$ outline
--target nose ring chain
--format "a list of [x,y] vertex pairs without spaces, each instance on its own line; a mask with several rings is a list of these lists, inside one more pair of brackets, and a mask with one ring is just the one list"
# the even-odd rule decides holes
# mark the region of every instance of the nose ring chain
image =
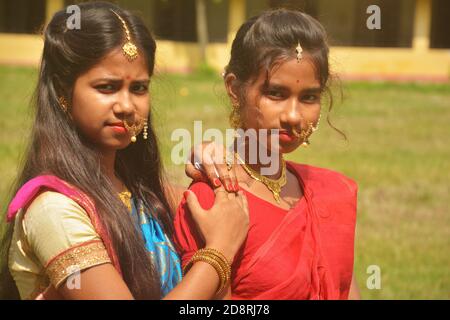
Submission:
[[[141,117],[135,119],[135,121],[129,123],[128,120],[125,120],[124,123],[125,128],[130,132],[132,136],[131,138],[131,142],[135,143],[137,139],[136,136],[139,135],[144,128],[147,129],[147,120],[143,120]],[[144,139],[148,138],[147,137],[147,133],[145,129],[144,135]]]
[[317,123],[314,127],[312,122],[309,122],[307,129],[300,128],[302,129],[298,130],[295,126],[292,130],[292,133],[298,138],[299,138],[303,141],[302,146],[308,147],[306,146],[310,145],[310,143],[309,139],[308,139],[311,134],[318,130],[319,125],[320,121],[320,115]]

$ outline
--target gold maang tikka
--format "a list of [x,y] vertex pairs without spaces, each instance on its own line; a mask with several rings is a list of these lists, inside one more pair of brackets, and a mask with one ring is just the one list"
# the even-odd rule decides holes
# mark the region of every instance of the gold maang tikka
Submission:
[[300,44],[300,43],[299,41],[295,50],[296,52],[297,62],[299,63],[302,58],[303,58],[302,54],[303,50]]
[[130,32],[126,23],[124,19],[118,14],[115,11],[111,10],[117,17],[121,22],[123,26],[126,36],[127,41],[122,47],[123,52],[126,57],[130,62],[137,58],[138,56],[138,51],[137,47],[131,40]]

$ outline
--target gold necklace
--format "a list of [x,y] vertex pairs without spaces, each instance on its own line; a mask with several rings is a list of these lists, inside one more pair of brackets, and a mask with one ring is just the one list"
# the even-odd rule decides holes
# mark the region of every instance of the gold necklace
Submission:
[[240,157],[238,153],[235,153],[236,157],[241,163],[245,171],[254,179],[264,184],[273,194],[274,198],[279,205],[280,201],[280,196],[281,188],[287,183],[286,176],[286,166],[285,162],[283,158],[281,158],[281,176],[277,179],[271,179],[261,174],[246,164],[244,160]]
[[128,209],[130,212],[131,210],[131,192],[128,190],[124,190],[126,191],[121,192],[118,194],[120,199],[123,203]]

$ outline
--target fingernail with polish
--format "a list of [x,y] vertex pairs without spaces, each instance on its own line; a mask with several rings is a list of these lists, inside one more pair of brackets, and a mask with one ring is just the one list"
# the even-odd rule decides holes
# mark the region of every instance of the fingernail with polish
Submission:
[[217,178],[215,178],[213,182],[216,187],[219,187],[221,185],[221,181]]
[[184,191],[183,195],[186,200],[187,198],[190,193],[188,190],[186,191]]

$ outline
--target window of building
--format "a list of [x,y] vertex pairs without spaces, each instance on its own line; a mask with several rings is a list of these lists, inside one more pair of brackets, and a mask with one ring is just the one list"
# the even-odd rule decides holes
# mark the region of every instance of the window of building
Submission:
[[450,38],[449,34],[450,28],[450,2],[447,0],[433,0],[432,5],[432,18],[431,35],[430,44],[431,48],[450,48]]
[[[109,0],[123,8],[131,11],[139,15],[158,39],[188,42],[197,42],[195,0]],[[206,4],[207,19],[209,42],[227,42],[228,12],[229,0],[205,0]],[[82,2],[86,2],[86,0],[65,0],[65,6]]]
[[19,33],[34,34],[40,31],[45,22],[46,6],[46,0],[36,0],[32,1],[24,0],[0,0],[0,33]]
[[[153,24],[151,26],[156,36],[160,39],[179,41],[193,42],[197,41],[196,13],[195,0],[155,0],[147,2],[154,2],[153,6],[152,19]],[[229,0],[206,0],[206,16],[209,42],[227,42],[227,37],[228,11]]]
[[208,34],[210,42],[219,42],[226,43],[227,41],[228,22],[229,16],[229,0],[206,0],[207,7],[206,12],[207,10]]
[[156,0],[154,5],[156,16],[154,22],[154,32],[157,37],[161,39],[192,42],[196,41],[195,3],[195,0]]
[[[291,0],[267,0],[263,1],[255,0],[247,0],[247,17],[253,16],[269,8],[279,8],[281,7],[300,10],[309,14],[318,19],[325,27],[329,36],[331,44],[337,46],[391,47],[412,47],[412,41],[415,1],[407,0]],[[370,14],[365,13],[370,5],[378,5],[381,10],[381,30],[369,30],[366,23]]]

